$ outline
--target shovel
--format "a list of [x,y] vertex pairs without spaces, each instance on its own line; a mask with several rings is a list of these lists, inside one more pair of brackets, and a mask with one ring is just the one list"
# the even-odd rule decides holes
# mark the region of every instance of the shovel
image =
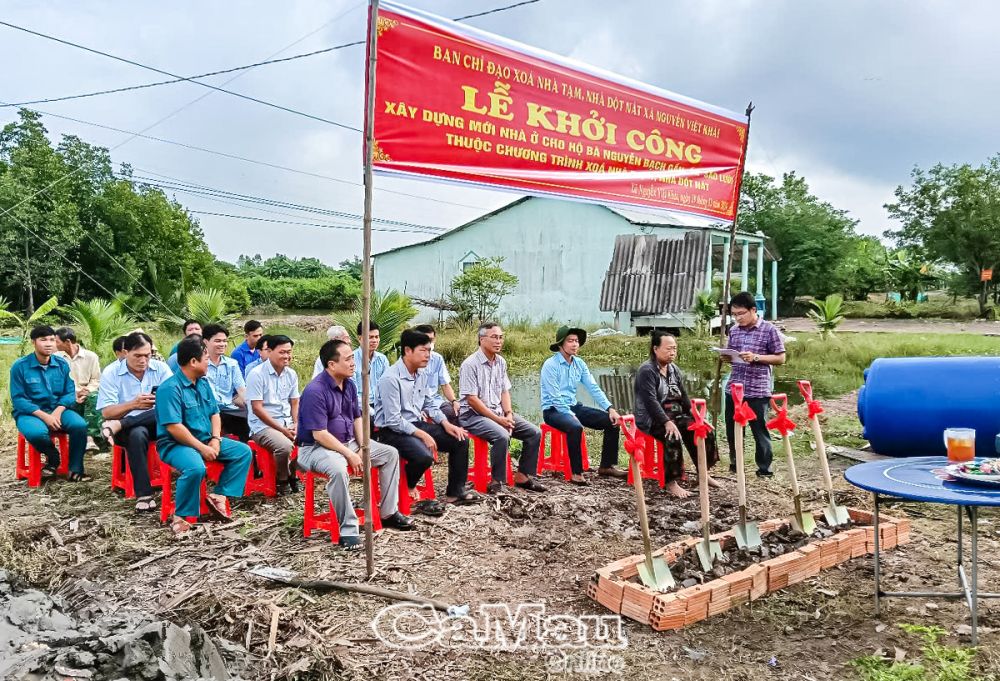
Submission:
[[734,443],[736,464],[739,509],[739,522],[732,528],[738,547],[742,549],[760,547],[762,543],[759,528],[756,522],[747,520],[746,481],[744,459],[744,430],[747,423],[756,418],[755,412],[744,401],[744,386],[740,383],[733,383],[730,387],[731,395],[734,405],[735,439]]
[[697,450],[697,457],[701,518],[703,538],[696,547],[702,570],[708,572],[713,568],[714,560],[722,558],[722,550],[720,542],[711,540],[711,524],[709,512],[709,497],[707,455],[705,447],[705,440],[712,427],[705,421],[706,403],[704,399],[691,399],[692,406],[691,411],[695,421],[687,427],[694,433]]
[[821,469],[829,500],[829,504],[824,510],[824,515],[827,522],[831,527],[849,525],[849,515],[845,506],[837,505],[825,447],[825,443],[819,422],[818,415],[823,412],[822,406],[813,398],[811,384],[806,380],[799,380],[798,385],[801,393],[807,404],[809,418],[819,458]]
[[794,512],[790,520],[791,524],[794,529],[807,535],[811,534],[816,528],[815,520],[811,513],[807,513],[802,510],[801,498],[795,466],[790,436],[796,425],[788,418],[787,396],[783,394],[774,394],[771,399],[771,405],[776,413],[776,417],[767,423],[769,429],[778,430],[782,435],[784,449],[791,479]]
[[634,419],[627,424],[623,418],[622,429],[625,436],[625,447],[630,456],[630,464],[632,468],[633,485],[637,496],[637,505],[644,546],[645,560],[638,568],[638,574],[643,585],[659,591],[667,591],[675,586],[675,581],[667,563],[662,556],[655,557],[652,555],[651,542],[645,500],[643,482],[640,469],[640,461],[643,456],[647,455],[635,436],[634,425]]

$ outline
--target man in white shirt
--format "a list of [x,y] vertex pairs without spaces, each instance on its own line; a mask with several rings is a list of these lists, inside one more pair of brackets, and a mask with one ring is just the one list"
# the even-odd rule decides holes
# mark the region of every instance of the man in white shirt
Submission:
[[[351,340],[348,332],[345,327],[339,325],[335,325],[328,328],[327,333],[328,340],[339,340],[351,346]],[[312,379],[314,378],[325,370],[318,354],[313,367]]]
[[101,416],[96,412],[97,393],[100,383],[101,372],[100,361],[97,354],[81,346],[78,341],[75,332],[69,326],[56,329],[56,340],[57,354],[66,358],[70,366],[70,375],[76,386],[76,410],[88,424],[87,451],[94,451],[99,449],[92,438],[100,433]]
[[297,431],[300,392],[296,373],[290,366],[294,342],[286,335],[272,335],[268,337],[268,359],[250,370],[246,378],[246,398],[250,405],[248,412],[248,422],[251,439],[274,455],[276,470],[277,493],[283,495],[290,490],[297,491],[297,483],[289,467],[289,462]]
[[249,441],[249,432],[245,393],[245,378],[237,361],[225,355],[228,345],[229,332],[225,327],[215,324],[205,326],[203,332],[208,351],[209,364],[206,376],[215,394],[219,410],[223,433],[233,435],[243,442]]

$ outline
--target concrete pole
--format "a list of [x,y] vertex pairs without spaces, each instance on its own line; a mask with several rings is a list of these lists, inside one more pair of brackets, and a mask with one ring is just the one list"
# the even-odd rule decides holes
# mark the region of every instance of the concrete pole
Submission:
[[763,277],[764,273],[764,257],[765,253],[764,244],[760,243],[758,246],[756,269],[757,272],[756,293],[759,297],[763,295],[764,287]]
[[777,260],[773,260],[771,264],[771,320],[773,321],[777,320],[778,296],[778,264]]
[[[730,262],[730,255],[731,243],[729,237],[723,237],[723,264]],[[724,291],[726,286],[728,282],[724,282]],[[724,276],[727,274],[724,268]],[[731,277],[731,273],[728,273],[729,274]]]
[[706,271],[705,276],[706,276],[704,289],[709,295],[712,291],[713,267],[713,235],[709,232],[706,267]]
[[748,276],[749,276],[749,240],[743,240],[741,267],[741,291],[747,291],[749,284]]

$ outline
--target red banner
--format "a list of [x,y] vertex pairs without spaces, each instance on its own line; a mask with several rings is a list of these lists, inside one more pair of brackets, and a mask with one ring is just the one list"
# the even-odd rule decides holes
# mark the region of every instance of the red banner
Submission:
[[747,121],[734,113],[621,77],[454,22],[392,3],[382,3],[378,19],[373,168],[384,173],[428,176],[533,194],[681,211],[730,221],[736,213],[738,175],[744,161]]

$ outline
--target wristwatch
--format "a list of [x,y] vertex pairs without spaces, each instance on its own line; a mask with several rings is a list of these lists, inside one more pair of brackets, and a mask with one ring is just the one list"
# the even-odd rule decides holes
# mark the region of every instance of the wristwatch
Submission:
[[760,356],[756,354],[755,353],[752,359],[753,363],[759,363],[760,361]]

